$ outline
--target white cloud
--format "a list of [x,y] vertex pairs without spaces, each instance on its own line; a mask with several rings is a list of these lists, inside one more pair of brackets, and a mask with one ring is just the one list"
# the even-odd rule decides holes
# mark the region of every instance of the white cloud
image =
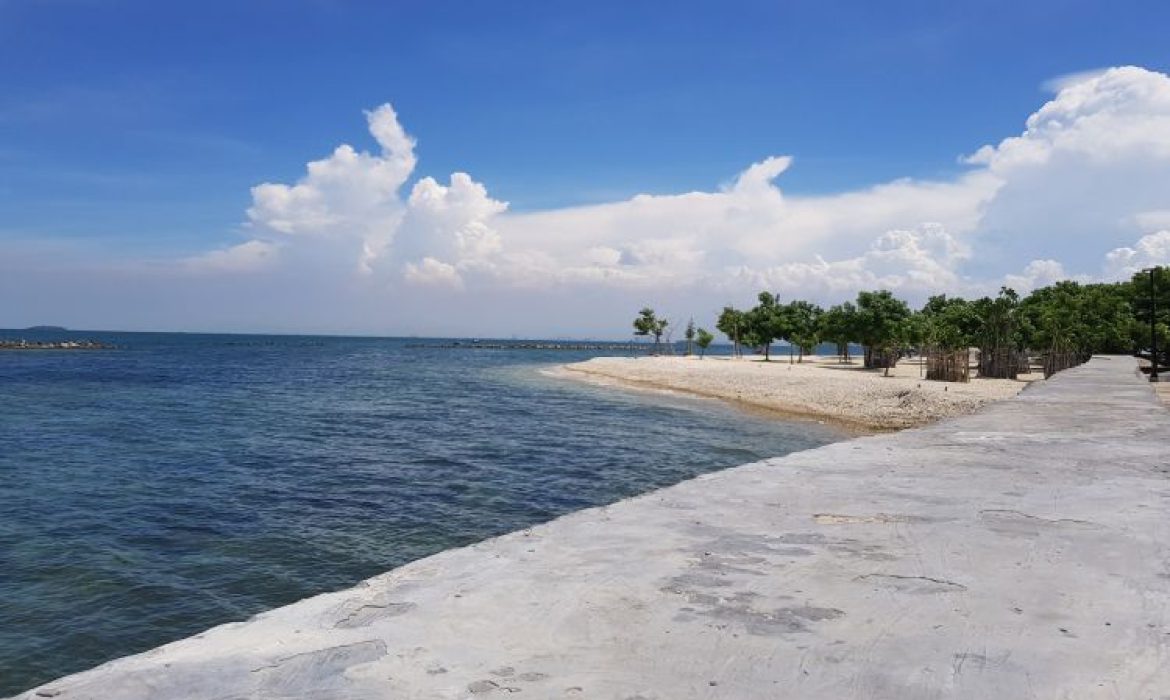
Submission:
[[507,209],[507,203],[495,200],[488,196],[486,188],[465,173],[452,173],[449,185],[444,186],[431,177],[421,178],[413,187],[407,201],[407,216],[394,242],[393,259],[415,262],[424,257],[430,257],[465,266],[484,263],[501,250],[502,244],[499,233],[492,227],[492,219]]
[[641,195],[619,202],[516,214],[467,173],[454,172],[447,184],[427,175],[402,194],[415,166],[414,145],[388,104],[368,114],[370,130],[383,150],[375,156],[342,145],[329,158],[308,164],[307,174],[294,185],[268,184],[255,188],[249,219],[265,241],[309,237],[362,241],[356,262],[380,273],[391,287],[398,283],[472,290],[622,289],[632,303],[652,289],[687,297],[706,289],[733,298],[750,298],[760,287],[832,301],[868,287],[888,287],[917,300],[937,291],[974,294],[993,292],[1003,282],[1027,290],[1070,274],[1113,276],[1159,254],[1156,241],[1144,239],[1128,247],[1151,224],[1165,222],[1170,200],[1170,77],[1138,68],[1126,67],[1063,76],[1051,84],[1057,94],[1027,119],[1023,133],[980,148],[964,160],[971,169],[954,179],[930,181],[903,179],[827,196],[785,196],[777,182],[794,163],[790,157],[772,156],[752,164],[721,189],[669,195]]
[[403,131],[392,105],[386,104],[366,114],[370,131],[382,149],[380,155],[359,151],[346,144],[337,147],[328,158],[308,163],[306,175],[293,185],[265,183],[252,188],[253,205],[246,211],[249,221],[259,234],[273,233],[294,236],[317,236],[356,238],[362,241],[362,258],[355,262],[366,267],[371,260],[379,256],[391,238],[403,215],[403,207],[397,193],[415,168],[414,141]]
[[1106,254],[1106,275],[1111,278],[1126,278],[1143,269],[1156,266],[1170,265],[1170,230],[1164,230],[1141,237],[1132,247],[1119,247]]
[[1106,72],[1109,68],[1098,68],[1086,70],[1071,72],[1059,75],[1046,80],[1041,84],[1044,90],[1054,94],[1058,93],[1067,88],[1099,77]]
[[1037,288],[1046,286],[1070,277],[1060,262],[1049,259],[1032,261],[1025,267],[1022,273],[1005,275],[1003,285],[1025,294]]
[[404,265],[404,278],[409,283],[427,286],[441,286],[463,289],[463,281],[461,275],[454,266],[426,256],[419,263],[409,262]]
[[746,281],[753,288],[768,289],[784,294],[813,296],[824,299],[851,296],[861,289],[883,288],[920,295],[934,290],[955,289],[962,285],[955,268],[971,254],[968,248],[938,224],[926,224],[915,230],[896,230],[887,232],[874,241],[865,252],[857,256],[828,261],[818,255],[815,262],[793,262],[762,269],[743,266],[732,271],[734,275]]
[[638,196],[610,203],[517,213],[466,172],[454,172],[447,179],[416,173],[415,145],[388,104],[366,114],[375,152],[342,145],[325,158],[307,164],[305,174],[290,184],[266,183],[253,188],[245,243],[179,262],[178,269],[194,278],[222,275],[249,282],[249,295],[269,284],[274,299],[256,314],[270,313],[273,302],[298,298],[297,315],[309,304],[321,309],[321,328],[343,315],[352,329],[365,318],[416,325],[386,329],[427,331],[433,317],[477,333],[498,328],[496,318],[518,318],[508,332],[539,332],[568,317],[580,333],[625,327],[615,319],[648,302],[697,317],[726,303],[748,303],[761,288],[834,303],[864,288],[888,287],[915,302],[937,292],[982,295],[1006,283],[1023,291],[1069,276],[1084,280],[1121,278],[1146,265],[1170,262],[1170,84],[1167,75],[1129,66],[1062,77],[1052,84],[1057,93],[1024,121],[1022,132],[972,151],[960,176],[934,180],[901,179],[829,195],[797,195],[782,191],[784,172],[801,164],[783,156],[764,157],[710,191]]
[[276,263],[280,246],[274,243],[258,240],[251,240],[225,249],[219,249],[186,259],[184,263],[188,269],[200,272],[254,272],[268,268]]
[[1006,176],[1016,169],[1046,164],[1059,153],[1084,156],[1089,162],[1106,163],[1133,156],[1170,158],[1170,80],[1165,75],[1134,67],[1121,67],[1090,74],[1074,82],[1066,82],[1058,94],[1027,119],[1025,132],[1019,136],[1005,139],[995,146],[984,146],[967,159],[968,163],[987,166],[992,172]]

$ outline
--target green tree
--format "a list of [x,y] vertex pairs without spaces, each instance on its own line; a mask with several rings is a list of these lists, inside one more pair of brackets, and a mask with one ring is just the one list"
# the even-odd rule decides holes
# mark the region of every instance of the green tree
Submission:
[[837,345],[837,353],[843,362],[849,362],[849,343],[857,339],[857,309],[853,303],[848,301],[841,304],[832,306],[821,316],[820,323],[820,335],[824,339]]
[[714,340],[714,335],[702,328],[697,329],[697,336],[696,343],[700,350],[700,356],[702,360],[706,350]]
[[1153,328],[1159,352],[1159,367],[1170,363],[1170,267],[1162,266],[1153,269],[1152,279],[1149,271],[1136,272],[1128,283],[1124,284],[1124,292],[1130,304],[1133,321],[1130,327],[1131,347],[1151,350],[1151,297],[1155,313]]
[[635,330],[635,335],[654,337],[654,353],[657,355],[660,349],[661,338],[668,325],[667,319],[659,319],[652,308],[644,307],[632,323]]
[[788,338],[791,333],[790,323],[785,306],[781,305],[773,294],[765,291],[759,294],[758,299],[759,303],[746,314],[747,328],[747,333],[753,341],[752,346],[763,347],[766,361],[770,361],[770,345],[777,340]]
[[688,356],[694,354],[692,349],[696,333],[693,318],[690,318],[685,329],[684,335],[686,342],[685,355]]
[[1138,285],[1138,277],[1126,283],[1096,284],[1083,285],[1074,281],[1063,281],[1035,290],[1018,305],[1017,320],[1020,345],[1051,353],[1074,353],[1086,356],[1095,353],[1124,353],[1149,344],[1149,275],[1144,274],[1144,284]]
[[883,367],[887,375],[890,368],[896,365],[898,351],[903,344],[906,333],[906,326],[911,314],[909,308],[905,302],[896,298],[887,290],[859,292],[857,303],[857,327],[858,339],[864,347],[864,367],[869,368]]
[[954,351],[970,347],[975,341],[980,322],[971,303],[961,298],[937,295],[931,297],[920,312],[922,323],[922,333],[921,342],[938,348],[945,351]]
[[733,343],[733,355],[739,357],[742,335],[747,326],[745,313],[730,306],[725,306],[717,319],[716,328],[727,336]]
[[788,320],[788,341],[799,350],[798,362],[802,362],[804,354],[812,354],[819,343],[821,338],[821,319],[824,314],[823,309],[818,305],[802,300],[796,300],[787,305],[785,310]]

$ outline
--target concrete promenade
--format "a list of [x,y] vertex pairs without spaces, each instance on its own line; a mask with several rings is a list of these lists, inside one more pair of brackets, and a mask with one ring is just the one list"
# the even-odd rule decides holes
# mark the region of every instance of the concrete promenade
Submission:
[[920,429],[854,440],[713,474],[611,506],[580,512],[541,526],[421,560],[340,592],[323,595],[48,684],[21,697],[94,698],[559,698],[674,699],[685,698],[1122,698],[1170,698],[1170,414],[1136,372],[1133,358],[1104,356],[973,414]]

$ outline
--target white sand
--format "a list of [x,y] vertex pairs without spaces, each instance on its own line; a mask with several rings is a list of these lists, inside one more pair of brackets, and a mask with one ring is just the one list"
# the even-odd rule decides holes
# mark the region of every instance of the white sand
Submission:
[[840,364],[836,358],[806,358],[803,364],[789,364],[787,357],[766,363],[757,358],[732,359],[723,357],[654,357],[630,358],[604,357],[564,366],[566,370],[596,378],[605,378],[634,386],[668,389],[739,402],[749,406],[799,416],[821,419],[870,430],[889,430],[924,425],[944,417],[968,414],[990,402],[1014,396],[1040,374],[1022,375],[1020,380],[984,379],[974,378],[968,383],[934,382],[919,378],[919,362],[903,360],[886,378],[881,370],[863,370],[859,364]]

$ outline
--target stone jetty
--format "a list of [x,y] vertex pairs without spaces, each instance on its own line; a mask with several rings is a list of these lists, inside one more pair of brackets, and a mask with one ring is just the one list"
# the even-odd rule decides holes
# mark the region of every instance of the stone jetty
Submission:
[[0,350],[96,350],[113,349],[114,346],[103,342],[90,340],[35,341],[20,339],[0,339]]
[[41,686],[21,698],[486,698],[892,698],[1164,698],[1170,695],[1170,452],[1167,411],[1137,372],[1133,357],[1099,357],[970,415],[899,433],[861,438],[712,474],[607,507],[577,512],[544,525],[420,560],[342,591],[322,595]]

